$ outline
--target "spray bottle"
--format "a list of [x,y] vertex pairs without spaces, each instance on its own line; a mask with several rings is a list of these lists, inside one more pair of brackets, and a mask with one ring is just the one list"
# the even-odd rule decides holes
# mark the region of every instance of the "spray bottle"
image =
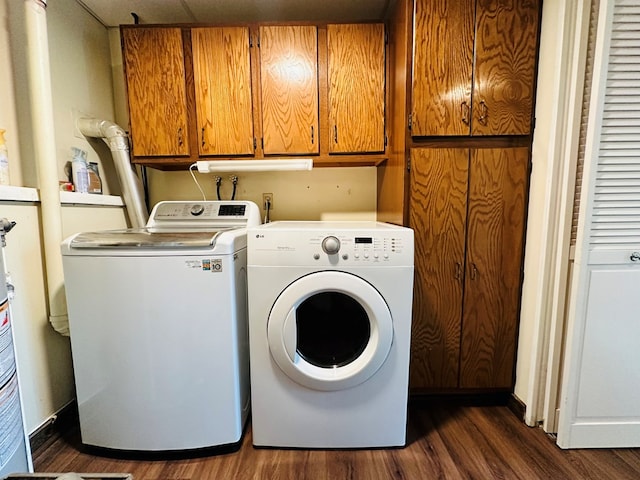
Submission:
[[79,148],[72,147],[73,156],[72,163],[72,177],[75,191],[81,193],[88,193],[89,178],[87,168],[87,153]]
[[5,130],[0,128],[0,185],[10,185],[9,166],[8,153],[4,136]]

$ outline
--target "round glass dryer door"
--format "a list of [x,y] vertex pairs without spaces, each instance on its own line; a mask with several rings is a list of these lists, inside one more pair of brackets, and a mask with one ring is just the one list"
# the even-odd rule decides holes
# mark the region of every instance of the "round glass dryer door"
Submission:
[[384,299],[375,288],[361,278],[349,273],[333,271],[323,271],[304,276],[290,284],[278,297],[269,315],[267,333],[271,355],[279,367],[289,378],[306,387],[326,391],[346,389],[366,381],[380,368],[388,356],[393,338],[393,329],[391,313]]

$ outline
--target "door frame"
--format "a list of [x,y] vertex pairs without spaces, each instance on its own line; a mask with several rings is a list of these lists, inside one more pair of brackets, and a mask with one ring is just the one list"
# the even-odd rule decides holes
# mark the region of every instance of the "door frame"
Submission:
[[515,393],[525,404],[524,422],[532,427],[541,423],[546,432],[556,432],[561,365],[564,342],[565,311],[571,260],[570,239],[580,128],[581,112],[591,2],[576,0],[563,0],[556,2],[543,2],[537,86],[536,119],[532,150],[532,169],[529,204],[536,207],[528,209],[523,289]]

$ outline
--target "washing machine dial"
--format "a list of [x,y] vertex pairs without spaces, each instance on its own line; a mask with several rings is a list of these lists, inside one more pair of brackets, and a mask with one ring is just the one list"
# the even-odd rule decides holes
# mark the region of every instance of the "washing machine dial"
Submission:
[[338,238],[334,236],[328,236],[323,239],[322,244],[322,248],[325,253],[329,255],[336,254],[340,251],[340,242]]
[[190,211],[191,215],[196,216],[197,216],[201,215],[204,211],[204,206],[200,204],[195,204],[191,207]]

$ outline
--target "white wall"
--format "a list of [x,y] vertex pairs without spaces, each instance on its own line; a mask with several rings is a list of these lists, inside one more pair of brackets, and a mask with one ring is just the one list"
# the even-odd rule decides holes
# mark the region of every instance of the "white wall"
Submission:
[[0,128],[6,130],[5,136],[8,152],[11,181],[13,185],[23,185],[21,164],[20,163],[20,155],[18,131],[17,124],[18,126],[15,97],[15,84],[13,76],[14,71],[11,59],[11,52],[9,48],[11,38],[9,12],[9,0],[0,0]]
[[[16,298],[12,305],[17,354],[27,430],[31,433],[75,397],[69,340],[54,331],[48,321],[41,236],[41,212],[36,190],[26,189],[36,199],[28,202],[13,202],[0,188],[0,216],[16,221],[17,225],[7,238],[7,265],[16,288]],[[66,180],[65,163],[69,160],[71,147],[76,146],[88,151],[90,161],[100,162],[105,193],[118,193],[108,148],[102,142],[75,137],[71,111],[76,110],[109,120],[114,120],[113,94],[108,31],[73,0],[51,0],[46,10],[55,125],[49,127],[54,129],[56,148],[51,153],[51,161],[56,163],[59,180]],[[33,151],[32,124],[26,54],[25,2],[21,0],[0,0],[0,92],[0,128],[7,129],[12,185],[37,188],[38,180]],[[77,231],[125,227],[123,208],[70,205],[62,207],[62,229],[65,236]]]
[[[14,229],[7,235],[6,262],[16,294],[11,306],[20,384],[25,412],[25,421],[28,432],[32,432],[51,416],[75,397],[69,339],[55,332],[48,321],[41,239],[40,209],[38,202],[5,202],[0,202],[0,215],[16,222]],[[122,228],[126,225],[121,207],[85,207],[63,206],[64,236],[84,230],[95,230],[109,228]]]
[[[376,220],[376,167],[341,167],[339,168],[317,168],[311,171],[299,172],[277,172],[245,173],[238,176],[236,199],[255,201],[262,211],[262,193],[271,193],[273,197],[273,209],[270,215],[271,221],[280,220],[349,220],[353,219],[366,220]],[[185,200],[203,198],[192,177],[188,172],[171,172],[149,171],[150,181],[150,197],[152,205],[161,200]],[[194,174],[209,201],[217,199],[214,174],[199,174],[196,169]],[[232,184],[227,174],[221,174],[221,199],[230,199],[232,192]]]
[[[545,2],[543,6],[536,100],[536,121],[532,154],[533,167],[530,182],[530,202],[540,201],[544,204],[544,199],[548,192],[548,182],[547,178],[550,161],[548,147],[555,123],[549,116],[555,109],[554,103],[556,99],[554,82],[557,58],[556,50],[559,44],[558,34],[559,30],[557,11],[559,4]],[[542,208],[536,208],[530,203],[527,224],[525,270],[522,299],[523,308],[520,319],[518,349],[516,369],[516,381],[514,393],[520,400],[525,401],[528,397],[532,352],[531,342],[535,334],[540,306],[536,303],[540,296],[538,289],[542,281],[537,275],[543,270],[546,258],[544,254],[546,245],[539,241],[546,228],[545,222],[549,214]]]

